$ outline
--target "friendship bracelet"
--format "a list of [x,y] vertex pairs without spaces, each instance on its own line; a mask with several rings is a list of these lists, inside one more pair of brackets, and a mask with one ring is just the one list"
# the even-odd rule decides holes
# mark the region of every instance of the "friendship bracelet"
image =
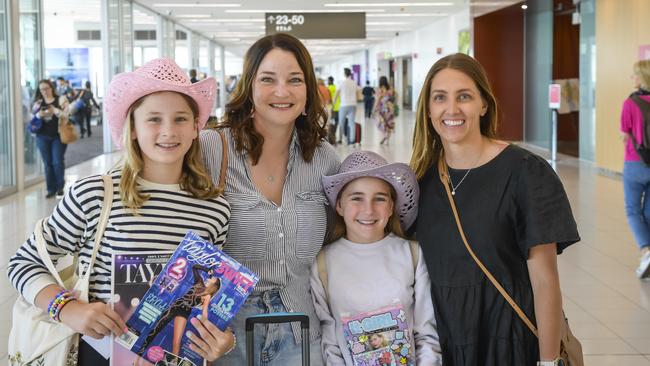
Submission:
[[61,309],[69,302],[76,299],[76,298],[71,291],[63,290],[57,294],[55,298],[51,300],[48,306],[48,313],[51,319],[57,322],[60,322],[60,317],[59,319]]

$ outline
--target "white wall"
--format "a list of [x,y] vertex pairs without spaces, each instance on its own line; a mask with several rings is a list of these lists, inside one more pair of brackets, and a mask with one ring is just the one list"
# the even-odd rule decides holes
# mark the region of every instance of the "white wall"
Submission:
[[[404,56],[412,56],[412,81],[413,89],[412,104],[415,109],[424,80],[431,66],[439,59],[447,55],[458,52],[458,34],[460,30],[468,29],[470,24],[470,17],[469,8],[462,11],[440,19],[428,25],[416,30],[402,34],[390,40],[380,43],[369,48],[370,58],[369,62],[370,68],[369,72],[371,84],[377,86],[378,72],[378,66],[377,53],[390,52],[393,58]],[[365,62],[364,50],[352,54],[342,55],[337,62],[317,66],[322,67],[324,78],[332,74],[337,82],[343,78],[343,67],[348,67],[352,64],[362,64],[362,76],[364,73],[363,66]],[[436,53],[437,48],[443,49],[441,54]]]

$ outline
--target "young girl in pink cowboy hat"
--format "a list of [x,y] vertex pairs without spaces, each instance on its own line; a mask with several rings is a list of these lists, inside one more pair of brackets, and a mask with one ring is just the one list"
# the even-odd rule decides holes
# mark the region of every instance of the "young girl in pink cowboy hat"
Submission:
[[323,177],[322,181],[327,198],[337,213],[333,236],[334,242],[324,247],[312,268],[311,277],[312,292],[317,314],[321,321],[323,356],[326,364],[347,365],[441,365],[441,357],[430,291],[430,280],[418,245],[405,239],[403,233],[416,219],[419,190],[415,175],[407,165],[402,163],[389,163],[378,154],[366,150],[350,154],[343,162],[337,174]]
[[[26,300],[49,312],[53,306],[58,306],[52,319],[63,323],[78,333],[99,339],[112,334],[120,336],[126,327],[125,322],[108,304],[111,294],[111,254],[113,250],[138,252],[156,250],[174,250],[189,230],[218,245],[224,244],[230,215],[229,205],[222,196],[222,188],[214,185],[203,167],[198,135],[211,113],[216,93],[216,83],[212,77],[192,85],[184,72],[172,60],[161,58],[148,62],[136,71],[119,74],[111,80],[104,104],[114,144],[123,149],[122,164],[106,174],[111,178],[114,196],[120,198],[113,201],[105,230],[90,275],[89,302],[84,302],[58,285],[39,257],[34,234],[23,244],[9,262],[8,272],[11,282]],[[72,254],[79,258],[78,267],[83,268],[90,262],[103,199],[105,193],[102,176],[94,175],[77,181],[38,230],[42,233],[53,262],[67,254]],[[222,332],[206,319],[189,319],[200,334],[189,333],[190,348],[209,361],[215,360],[234,346],[232,332]],[[82,340],[79,345],[78,364],[100,365],[109,363]]]

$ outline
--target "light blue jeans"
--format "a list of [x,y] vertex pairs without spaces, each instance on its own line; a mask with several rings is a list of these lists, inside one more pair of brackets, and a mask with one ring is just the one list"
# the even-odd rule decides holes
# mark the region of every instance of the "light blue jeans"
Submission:
[[352,106],[340,106],[339,111],[339,124],[340,128],[341,138],[347,133],[348,143],[352,144],[356,142],[356,138],[355,133],[356,133],[355,124],[356,112],[357,106],[356,105]]
[[[256,324],[254,331],[254,366],[297,366],[302,365],[302,349],[300,343],[296,343],[290,324]],[[236,348],[227,355],[214,362],[213,366],[247,366],[245,320],[249,316],[265,313],[280,312],[286,311],[278,292],[272,290],[259,295],[251,295],[240,309],[231,326],[237,338]],[[310,343],[310,365],[315,366],[323,366],[320,337]]]
[[647,201],[650,197],[650,168],[640,161],[624,161],[623,177],[624,199],[626,213],[629,225],[639,249],[650,246],[650,202]]

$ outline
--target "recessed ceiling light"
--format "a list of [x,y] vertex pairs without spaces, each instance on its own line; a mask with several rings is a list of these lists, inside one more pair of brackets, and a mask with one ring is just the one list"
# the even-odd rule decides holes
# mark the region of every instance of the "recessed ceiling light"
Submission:
[[250,19],[225,18],[214,18],[210,19],[201,19],[189,20],[190,22],[205,23],[238,23],[259,22],[265,22],[265,19],[254,18]]
[[365,16],[371,18],[374,17],[444,17],[450,15],[447,13],[400,13],[396,14],[368,14]]
[[194,18],[209,18],[213,15],[209,14],[189,14],[187,15],[171,15],[175,18],[185,18],[189,19]]

